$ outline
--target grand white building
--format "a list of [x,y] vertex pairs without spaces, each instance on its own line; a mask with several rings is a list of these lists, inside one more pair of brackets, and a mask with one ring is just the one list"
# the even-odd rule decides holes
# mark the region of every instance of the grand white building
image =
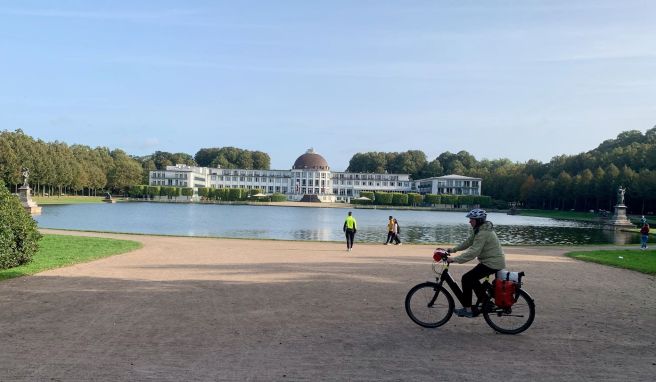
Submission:
[[453,175],[416,180],[410,179],[410,174],[364,173],[336,172],[331,171],[326,160],[311,148],[294,162],[291,170],[256,170],[211,168],[182,165],[168,166],[164,169],[149,172],[149,185],[157,186],[192,187],[196,197],[198,188],[232,188],[259,189],[268,194],[279,193],[286,195],[288,200],[297,201],[302,200],[328,202],[343,201],[348,202],[353,198],[359,197],[362,191],[433,194],[481,195],[482,179]]

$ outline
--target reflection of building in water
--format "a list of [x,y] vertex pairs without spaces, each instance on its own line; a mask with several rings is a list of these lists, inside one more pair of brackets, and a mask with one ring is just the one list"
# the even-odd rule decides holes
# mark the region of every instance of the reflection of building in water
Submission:
[[197,189],[202,187],[219,189],[230,188],[258,189],[268,194],[279,193],[286,195],[288,200],[297,201],[319,201],[323,202],[348,201],[359,196],[362,191],[432,194],[481,195],[481,179],[452,175],[416,180],[412,180],[409,174],[365,173],[356,173],[331,171],[327,161],[311,148],[305,153],[298,157],[290,170],[261,170],[229,169],[198,167],[183,165],[167,166],[165,170],[150,171],[149,185],[158,186],[191,187],[197,196]]

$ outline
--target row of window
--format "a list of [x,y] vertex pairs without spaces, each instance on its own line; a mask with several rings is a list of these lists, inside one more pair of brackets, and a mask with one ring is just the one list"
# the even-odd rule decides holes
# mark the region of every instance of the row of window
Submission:
[[345,179],[368,180],[380,180],[395,181],[399,180],[399,176],[397,175],[370,174],[360,174],[342,173],[334,174],[333,178]]

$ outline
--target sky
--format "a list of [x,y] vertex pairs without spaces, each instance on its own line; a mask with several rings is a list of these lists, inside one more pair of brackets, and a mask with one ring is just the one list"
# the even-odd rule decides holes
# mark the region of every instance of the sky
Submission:
[[0,0],[0,130],[20,130],[37,139],[122,149],[131,155],[146,155],[158,151],[196,153],[200,148],[230,146],[269,153],[272,169],[287,169],[310,147],[325,157],[333,170],[345,170],[351,157],[358,152],[422,150],[431,161],[443,152],[467,151],[479,160],[507,158],[520,163],[532,159],[547,162],[555,155],[573,155],[589,150],[627,130],[645,131],[656,126],[656,1],[590,1],[387,1],[383,0],[171,1],[16,1]]

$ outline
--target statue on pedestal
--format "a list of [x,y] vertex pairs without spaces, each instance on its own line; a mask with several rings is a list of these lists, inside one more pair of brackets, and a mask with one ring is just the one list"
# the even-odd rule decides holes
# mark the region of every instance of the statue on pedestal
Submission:
[[23,185],[19,189],[19,198],[25,210],[32,215],[37,215],[41,214],[41,207],[39,206],[31,199],[29,183],[28,181],[29,177],[29,168],[23,167],[21,172],[23,177]]
[[28,188],[29,188],[28,177],[29,179],[29,169],[25,167],[22,168],[23,182],[23,187]]
[[624,203],[624,196],[626,189],[621,186],[619,186],[617,193],[617,204],[619,205],[623,205]]

